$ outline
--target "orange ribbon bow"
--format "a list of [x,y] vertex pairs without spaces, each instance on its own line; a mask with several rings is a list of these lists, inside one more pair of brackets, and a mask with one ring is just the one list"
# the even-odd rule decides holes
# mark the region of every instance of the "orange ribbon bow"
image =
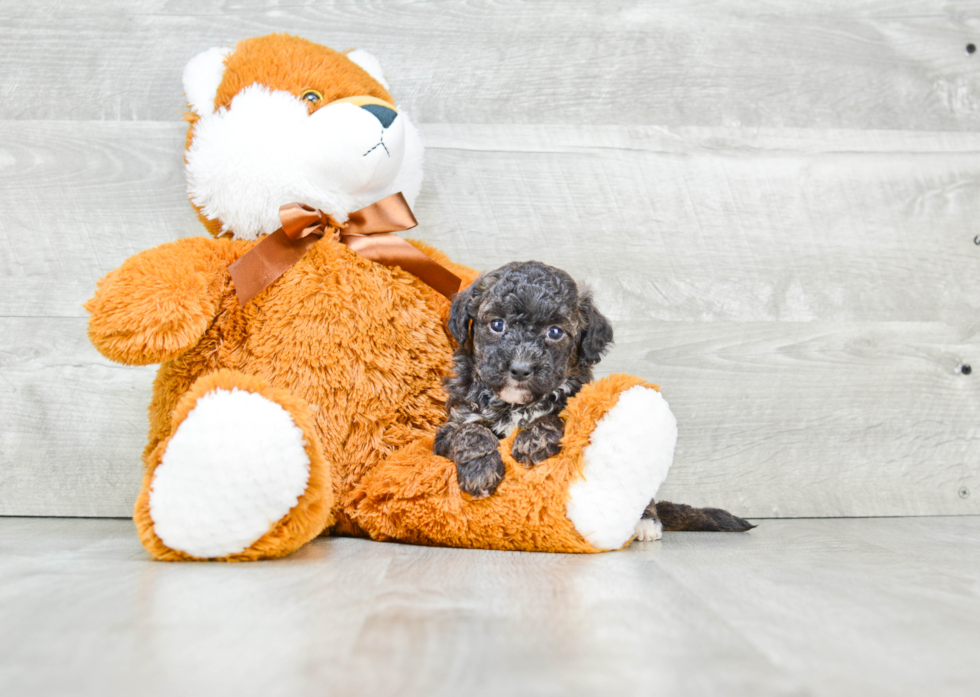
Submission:
[[322,211],[300,203],[292,203],[281,206],[279,212],[282,227],[269,235],[228,267],[241,307],[276,280],[291,267],[329,230],[333,230],[333,238],[370,260],[388,266],[397,266],[413,274],[448,299],[460,288],[460,279],[414,246],[391,233],[416,227],[417,221],[400,191],[351,214],[347,223],[341,224]]

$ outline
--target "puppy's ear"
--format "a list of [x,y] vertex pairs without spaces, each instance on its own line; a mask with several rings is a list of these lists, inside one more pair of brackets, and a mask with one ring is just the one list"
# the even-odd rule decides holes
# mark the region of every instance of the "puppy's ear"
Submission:
[[465,290],[458,293],[453,297],[448,324],[449,331],[459,347],[463,347],[468,341],[470,334],[470,323],[474,318],[470,308],[475,309],[479,304],[479,299],[482,294],[478,289],[479,279]]
[[579,334],[578,352],[580,361],[586,365],[591,366],[599,362],[603,354],[613,342],[613,329],[607,318],[596,309],[591,294],[586,293],[581,296],[578,305],[579,314],[585,324]]

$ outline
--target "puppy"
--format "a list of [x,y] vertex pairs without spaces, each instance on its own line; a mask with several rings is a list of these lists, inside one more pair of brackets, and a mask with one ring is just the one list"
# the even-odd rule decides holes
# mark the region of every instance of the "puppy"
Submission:
[[558,453],[565,426],[559,415],[570,398],[592,379],[592,368],[612,343],[614,333],[608,320],[595,308],[590,293],[580,291],[574,280],[562,270],[534,261],[511,263],[481,276],[465,291],[453,298],[448,328],[459,346],[454,357],[454,374],[446,380],[448,421],[437,431],[434,451],[454,461],[461,490],[478,499],[494,492],[506,472],[498,450],[499,440],[518,428],[511,455],[520,463],[533,466]]
[[[571,277],[562,270],[534,261],[511,263],[481,276],[465,291],[453,298],[448,327],[458,346],[454,359],[454,374],[446,380],[448,421],[437,431],[434,451],[456,463],[459,488],[476,499],[493,494],[506,472],[498,450],[499,440],[518,428],[511,452],[516,461],[533,466],[558,453],[565,426],[559,415],[570,398],[592,379],[592,369],[613,342],[613,330],[608,320],[595,308],[590,293],[581,291]],[[743,532],[756,526],[724,510],[650,501],[636,526],[636,540],[659,540],[663,530]]]

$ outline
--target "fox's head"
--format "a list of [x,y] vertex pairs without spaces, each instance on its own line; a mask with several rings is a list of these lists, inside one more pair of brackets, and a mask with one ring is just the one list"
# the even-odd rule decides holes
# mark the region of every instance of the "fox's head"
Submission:
[[184,69],[183,82],[190,108],[186,155],[187,191],[203,222],[213,235],[230,235],[237,239],[254,239],[279,228],[278,208],[283,204],[296,201],[321,209],[342,223],[350,213],[400,190],[412,205],[422,183],[422,144],[414,125],[393,101],[377,60],[367,52],[355,50],[345,54],[291,35],[276,34],[240,41],[235,48],[212,48],[194,57]]

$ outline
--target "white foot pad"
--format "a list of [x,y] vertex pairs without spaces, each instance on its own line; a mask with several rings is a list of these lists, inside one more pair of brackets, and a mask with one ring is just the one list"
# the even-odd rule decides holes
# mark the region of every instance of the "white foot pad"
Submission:
[[655,541],[661,539],[663,530],[661,521],[650,518],[641,518],[635,528],[635,539],[638,541]]
[[622,393],[616,405],[600,419],[584,452],[584,478],[570,487],[566,513],[578,532],[593,546],[600,549],[618,549],[635,534],[637,522],[665,479],[672,462],[677,435],[676,420],[659,391],[637,385]]
[[201,397],[171,439],[155,472],[150,492],[149,507],[155,533],[169,547],[200,558],[221,557],[243,551],[261,537],[296,505],[309,480],[310,462],[305,449],[304,435],[283,407],[257,394],[236,389],[216,389]]

